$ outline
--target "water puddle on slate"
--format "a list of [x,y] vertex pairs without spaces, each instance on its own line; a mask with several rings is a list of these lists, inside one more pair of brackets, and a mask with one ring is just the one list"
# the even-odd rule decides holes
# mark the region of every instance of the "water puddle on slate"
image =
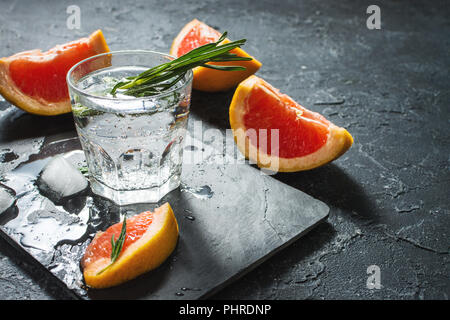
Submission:
[[[87,298],[88,295],[79,263],[86,248],[97,231],[104,230],[111,225],[123,219],[124,214],[129,217],[140,212],[139,204],[132,207],[126,206],[120,207],[105,199],[92,194],[89,187],[84,191],[70,198],[57,201],[57,204],[46,197],[40,192],[36,182],[42,169],[56,154],[61,154],[76,168],[85,167],[84,153],[78,149],[79,144],[77,139],[65,139],[60,141],[53,141],[44,145],[39,154],[32,156],[29,160],[3,176],[0,187],[6,190],[13,190],[15,194],[15,203],[11,208],[0,214],[0,229],[55,275],[66,284],[68,288],[80,296]],[[147,211],[150,206],[146,204]]]
[[[81,297],[88,299],[90,294],[84,283],[80,262],[86,248],[97,231],[102,231],[111,225],[122,220],[124,216],[130,217],[140,212],[153,209],[159,204],[140,204],[129,206],[118,206],[106,199],[96,196],[91,192],[89,187],[84,191],[72,197],[65,199],[59,199],[54,202],[42,194],[39,188],[39,176],[43,168],[57,155],[61,155],[76,168],[86,167],[85,157],[75,136],[55,141],[47,140],[38,154],[31,156],[29,160],[21,164],[15,169],[3,176],[0,187],[15,194],[15,203],[11,208],[0,214],[0,230],[12,239],[16,244],[24,249],[59,279],[65,283],[67,287]],[[188,193],[198,199],[210,199],[214,193],[208,185],[195,188],[182,184],[180,191]],[[194,217],[186,211],[186,219],[194,221]],[[180,291],[197,290],[183,287]]]
[[8,148],[0,150],[0,163],[5,163],[10,162],[19,158],[19,155],[12,150]]
[[[81,271],[79,265],[80,259],[91,238],[103,223],[98,223],[100,213],[92,195],[88,191],[67,200],[58,205],[41,194],[36,186],[36,180],[41,170],[53,157],[49,157],[29,162],[21,165],[4,176],[3,184],[15,191],[16,195],[15,212],[14,216],[2,220],[0,227],[4,232],[60,279],[64,281],[68,287],[80,295],[84,295]],[[83,151],[72,151],[64,155],[75,167],[84,159]]]

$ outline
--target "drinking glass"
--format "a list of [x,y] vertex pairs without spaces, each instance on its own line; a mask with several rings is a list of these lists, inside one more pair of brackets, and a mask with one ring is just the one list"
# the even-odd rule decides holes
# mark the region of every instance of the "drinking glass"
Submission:
[[120,205],[148,202],[157,202],[166,194],[179,186],[182,167],[183,146],[187,128],[193,75],[190,69],[176,85],[156,95],[137,97],[121,94],[111,95],[110,92],[114,85],[125,78],[136,75],[150,68],[169,61],[174,58],[169,55],[151,51],[134,50],[110,52],[88,58],[74,65],[67,74],[67,80],[75,125],[86,159],[91,188],[94,193],[111,200]]

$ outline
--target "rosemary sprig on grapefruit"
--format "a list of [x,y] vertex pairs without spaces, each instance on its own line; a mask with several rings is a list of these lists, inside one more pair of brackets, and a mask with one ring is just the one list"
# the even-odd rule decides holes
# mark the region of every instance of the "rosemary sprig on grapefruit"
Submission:
[[[175,249],[178,237],[178,225],[170,204],[166,203],[152,211],[146,211],[127,219],[125,228],[122,222],[113,225],[104,231],[97,233],[87,248],[81,262],[85,282],[89,286],[95,288],[104,288],[114,286],[135,278],[140,275],[156,268],[164,262]],[[124,239],[119,253],[113,263],[111,263],[111,255],[113,251],[112,238],[119,238],[122,233]]]
[[112,266],[112,264],[116,261],[120,254],[123,247],[126,235],[126,219],[125,217],[122,224],[122,228],[117,240],[116,241],[114,233],[111,237],[111,254],[110,258],[111,260],[110,264],[97,273],[97,275],[99,275]]

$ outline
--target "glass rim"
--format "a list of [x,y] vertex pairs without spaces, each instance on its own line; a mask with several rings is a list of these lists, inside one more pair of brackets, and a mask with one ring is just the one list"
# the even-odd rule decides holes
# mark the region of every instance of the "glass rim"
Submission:
[[[71,67],[67,73],[66,77],[66,81],[69,87],[77,93],[90,98],[106,100],[115,101],[145,100],[154,99],[167,96],[178,90],[183,89],[192,82],[193,76],[193,72],[191,69],[187,71],[186,76],[187,78],[181,86],[175,86],[169,90],[160,93],[155,95],[151,95],[142,97],[135,97],[131,96],[127,98],[108,97],[96,95],[86,92],[86,90],[78,88],[73,81],[71,76],[76,68],[85,63],[91,60],[104,56],[118,54],[155,54],[157,55],[175,59],[176,57],[169,54],[164,53],[150,50],[118,50],[116,51],[112,51],[99,54],[89,57],[80,61]],[[87,73],[85,76],[89,75],[91,73]],[[97,69],[96,71],[102,69]]]

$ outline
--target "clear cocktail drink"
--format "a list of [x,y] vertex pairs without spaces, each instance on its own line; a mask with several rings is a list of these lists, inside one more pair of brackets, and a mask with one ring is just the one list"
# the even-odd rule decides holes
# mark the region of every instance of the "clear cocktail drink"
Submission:
[[119,92],[113,96],[109,93],[116,83],[127,77],[135,76],[151,67],[158,65],[171,59],[167,55],[146,51],[128,51],[105,54],[87,59],[74,66],[68,74],[69,89],[76,128],[86,157],[92,191],[101,196],[108,198],[121,205],[142,202],[157,202],[166,194],[180,185],[184,138],[186,133],[190,102],[192,75],[190,70],[180,82],[168,90],[152,96],[136,97],[124,95]]

